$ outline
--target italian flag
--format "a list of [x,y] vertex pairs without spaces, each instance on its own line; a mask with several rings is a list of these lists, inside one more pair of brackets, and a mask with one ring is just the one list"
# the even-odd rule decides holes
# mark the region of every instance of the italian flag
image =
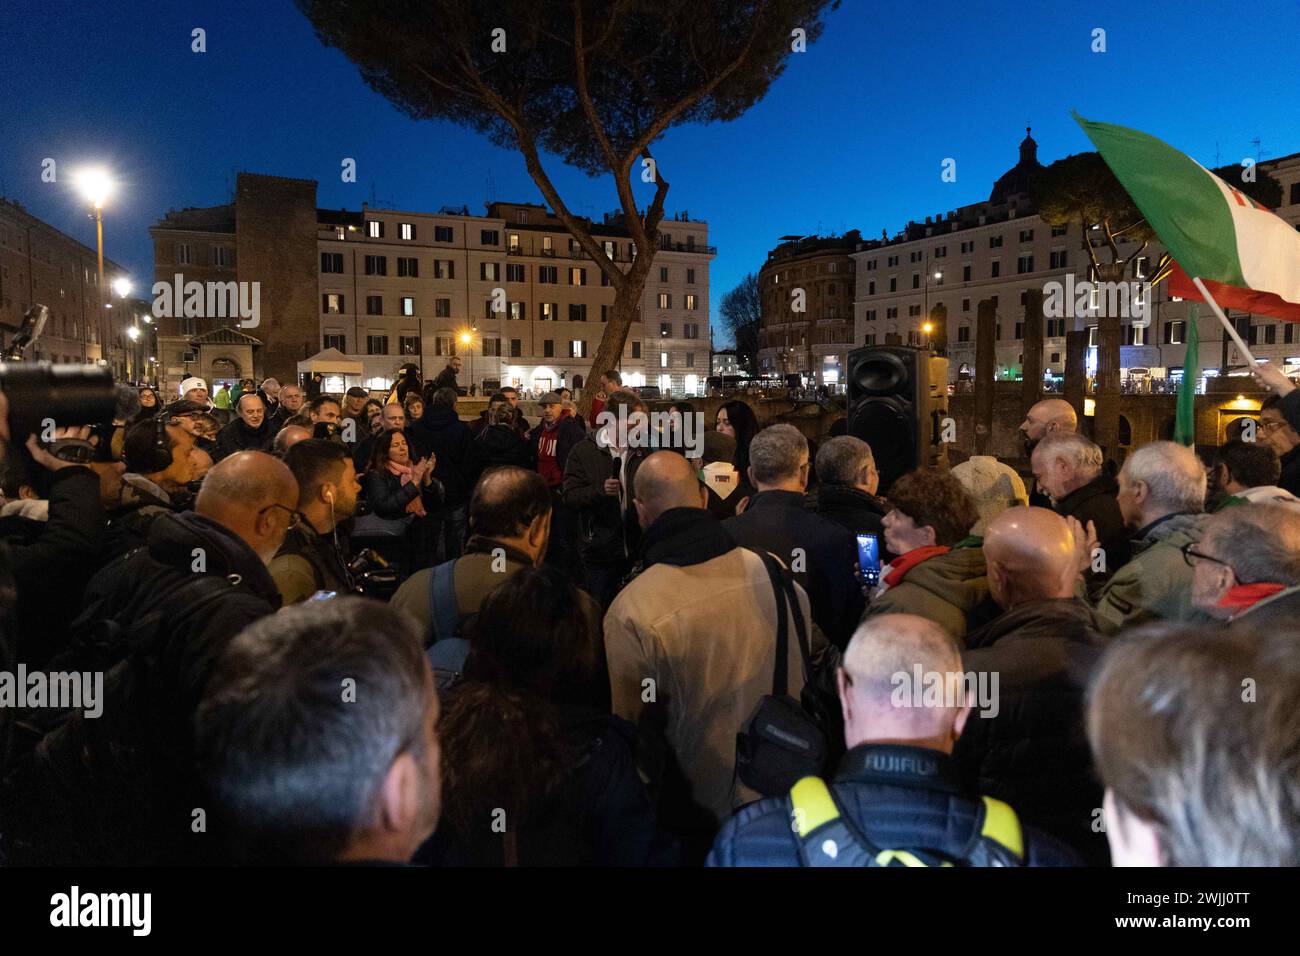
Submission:
[[1074,116],[1175,261],[1169,280],[1169,294],[1191,300],[1204,301],[1190,278],[1198,276],[1219,306],[1300,322],[1300,233],[1279,217],[1165,142],[1134,129],[1084,120],[1076,112]]

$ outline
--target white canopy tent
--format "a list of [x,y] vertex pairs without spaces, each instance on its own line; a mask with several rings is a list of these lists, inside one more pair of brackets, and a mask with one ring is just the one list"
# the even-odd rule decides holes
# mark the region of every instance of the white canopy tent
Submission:
[[328,348],[298,363],[298,374],[309,376],[319,373],[323,376],[323,392],[340,393],[355,385],[360,385],[364,374],[363,362],[349,358],[336,348]]

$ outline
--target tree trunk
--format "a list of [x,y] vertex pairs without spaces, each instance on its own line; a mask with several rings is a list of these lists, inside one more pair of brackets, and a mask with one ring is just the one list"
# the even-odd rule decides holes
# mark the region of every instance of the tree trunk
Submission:
[[608,370],[620,368],[624,349],[630,332],[634,327],[637,310],[641,300],[645,281],[653,255],[645,256],[638,253],[637,260],[627,274],[621,287],[616,289],[614,303],[599,343],[593,356],[587,382],[577,403],[577,411],[586,421],[591,422],[591,405],[599,389],[600,376]]
[[1041,398],[1043,381],[1043,296],[1040,289],[1031,289],[1026,292],[1027,301],[1024,312],[1024,324],[1022,374],[1022,402],[1025,412]]
[[991,299],[983,299],[978,304],[976,335],[976,356],[974,372],[975,380],[975,439],[974,446],[976,455],[987,454],[992,435],[994,387],[996,371],[996,342],[995,333],[996,309]]

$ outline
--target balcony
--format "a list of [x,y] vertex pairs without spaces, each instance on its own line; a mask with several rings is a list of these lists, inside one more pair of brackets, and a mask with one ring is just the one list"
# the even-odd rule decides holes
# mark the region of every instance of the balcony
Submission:
[[717,246],[705,246],[676,242],[661,241],[659,244],[660,251],[669,251],[716,255],[717,251]]

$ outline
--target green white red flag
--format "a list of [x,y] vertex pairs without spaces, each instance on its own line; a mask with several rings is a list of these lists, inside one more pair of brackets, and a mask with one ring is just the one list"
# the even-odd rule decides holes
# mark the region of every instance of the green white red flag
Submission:
[[1169,294],[1191,300],[1205,301],[1190,279],[1199,277],[1212,297],[1223,307],[1300,322],[1300,232],[1270,211],[1181,152],[1152,136],[1129,128],[1088,121],[1074,113],[1076,119],[1175,261],[1169,280]]

